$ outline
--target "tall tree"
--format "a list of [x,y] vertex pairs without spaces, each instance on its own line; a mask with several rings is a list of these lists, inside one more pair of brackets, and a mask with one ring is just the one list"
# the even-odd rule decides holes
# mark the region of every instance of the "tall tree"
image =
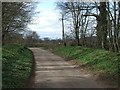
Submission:
[[115,51],[118,52],[119,50],[119,44],[118,40],[119,36],[118,37],[119,33],[119,25],[118,27],[119,21],[119,17],[120,19],[119,12],[119,4],[120,2],[118,2],[118,18],[117,15],[117,11],[116,13],[117,9],[117,2],[114,2],[114,43]]
[[[77,45],[81,44],[80,43],[79,39],[80,41],[80,30],[81,24],[84,25],[82,24],[86,24],[85,23],[81,23],[83,17],[82,18],[81,12],[82,10],[86,10],[86,6],[83,6],[81,5],[85,3],[75,2],[60,2],[56,4],[58,5],[57,6],[61,9],[61,11],[65,13],[66,12],[68,13],[65,15],[69,15],[65,17],[72,16],[69,18],[72,18],[73,26],[74,31],[73,29],[74,32]],[[83,29],[82,27],[81,31]]]
[[101,34],[101,42],[102,48],[104,48],[105,49],[107,45],[107,36],[108,32],[107,31],[107,15],[106,6],[106,2],[100,2],[100,28],[99,28],[101,31],[100,30]]
[[[74,35],[78,45],[79,45],[79,42],[82,45],[86,45],[86,38],[93,38],[91,37],[90,37],[91,30],[93,30],[95,30],[92,32],[96,32],[93,34],[95,35],[94,38],[96,40],[94,45],[98,45],[95,47],[98,47],[112,51],[119,52],[120,50],[120,16],[120,1],[115,0],[117,1],[107,2],[94,2],[90,3],[86,2],[59,2],[58,6],[61,10],[63,12],[68,11],[68,15],[67,13],[66,18],[71,18],[72,20],[68,21],[74,23],[71,25],[73,28]],[[96,28],[93,27],[95,24],[92,25],[88,22],[92,22],[92,20],[93,18],[95,23],[96,22]],[[92,29],[90,30],[88,29]],[[96,39],[97,37],[97,41]],[[91,39],[90,41],[92,41]],[[88,33],[90,34],[87,34]]]
[[16,33],[17,33],[24,30],[28,23],[29,21],[30,23],[32,12],[34,5],[32,7],[31,3],[19,2],[2,2],[2,41],[4,45],[4,40],[7,35],[7,34]]

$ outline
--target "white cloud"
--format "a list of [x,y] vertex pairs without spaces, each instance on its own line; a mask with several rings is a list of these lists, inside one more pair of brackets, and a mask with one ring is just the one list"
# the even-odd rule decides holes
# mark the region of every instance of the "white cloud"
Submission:
[[[54,3],[53,5],[51,3],[50,7],[48,6],[46,6],[48,7],[44,6],[49,4],[47,3],[40,3],[39,6],[36,11],[40,11],[39,15],[33,20],[33,23],[35,24],[29,24],[28,27],[32,30],[38,32],[43,39],[44,35],[45,37],[48,36],[52,38],[60,38],[61,36],[61,22],[59,21],[60,15],[59,17],[59,12],[58,12],[53,8],[54,6],[53,7]],[[40,6],[41,4],[41,8]]]

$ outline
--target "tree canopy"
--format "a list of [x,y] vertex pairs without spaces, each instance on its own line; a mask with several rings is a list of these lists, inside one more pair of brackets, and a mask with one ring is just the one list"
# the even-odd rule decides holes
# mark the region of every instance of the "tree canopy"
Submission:
[[4,44],[4,40],[6,36],[7,38],[7,35],[12,35],[12,33],[17,33],[17,34],[24,30],[25,30],[25,29],[27,25],[31,20],[32,14],[33,16],[33,11],[35,7],[34,3],[30,2],[29,3],[27,2],[2,2],[2,41]]

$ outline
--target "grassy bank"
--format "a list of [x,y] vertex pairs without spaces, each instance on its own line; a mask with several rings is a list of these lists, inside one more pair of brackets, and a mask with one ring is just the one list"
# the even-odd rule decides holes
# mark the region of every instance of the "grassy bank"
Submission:
[[13,45],[7,45],[3,46],[2,51],[2,82],[3,88],[20,88],[24,87],[26,83],[29,76],[30,76],[32,64],[32,54],[30,50],[25,47],[20,45],[15,45],[15,44]]
[[68,60],[75,60],[79,65],[80,63],[80,66],[87,69],[91,71],[99,77],[99,78],[107,80],[110,80],[116,84],[118,83],[118,62],[119,58],[118,60],[119,56],[118,53],[115,53],[99,49],[88,48],[84,47],[73,46],[73,47],[68,46],[66,47],[57,47],[53,49],[54,52],[64,57]]

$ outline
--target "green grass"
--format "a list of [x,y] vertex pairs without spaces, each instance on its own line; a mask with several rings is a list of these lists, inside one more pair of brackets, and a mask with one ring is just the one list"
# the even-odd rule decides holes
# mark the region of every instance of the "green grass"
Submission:
[[120,58],[120,55],[117,53],[110,52],[105,50],[99,49],[90,48],[75,46],[71,47],[69,46],[65,47],[59,46],[61,47],[57,47],[53,49],[54,52],[60,55],[61,55],[69,60],[73,60],[72,59],[77,61],[78,63],[82,63],[82,65],[83,67],[88,69],[92,71],[93,73],[98,75],[99,77],[110,80],[114,80],[117,84],[118,76],[118,61],[119,59],[117,58]]
[[7,45],[3,46],[2,51],[2,87],[5,88],[20,88],[24,87],[29,76],[30,76],[32,64],[32,54],[30,50],[25,47],[20,45],[15,45],[16,44],[12,45]]
[[0,45],[0,88],[2,88],[2,49]]

